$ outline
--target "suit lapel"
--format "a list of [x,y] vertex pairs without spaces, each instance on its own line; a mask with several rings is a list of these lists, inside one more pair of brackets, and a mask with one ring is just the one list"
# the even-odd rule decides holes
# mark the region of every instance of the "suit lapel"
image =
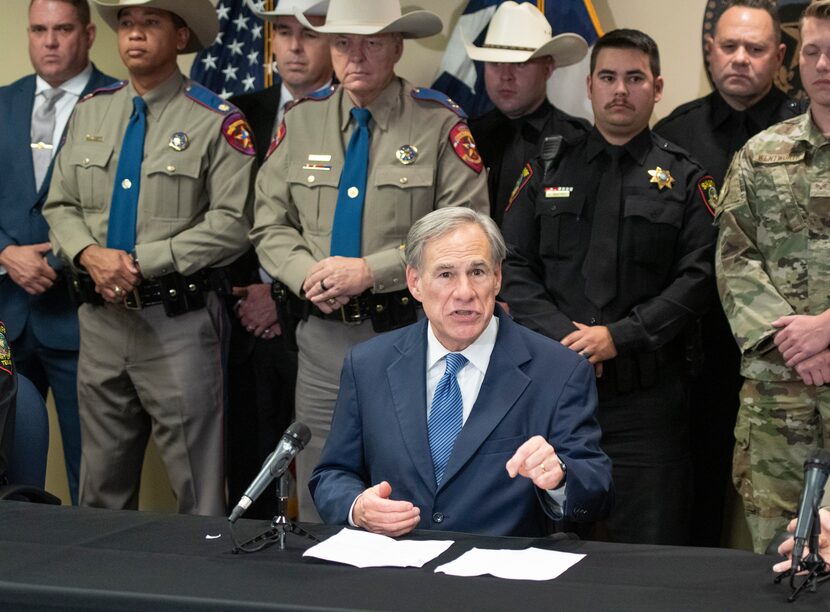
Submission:
[[386,372],[392,395],[394,406],[403,436],[406,449],[415,468],[429,490],[435,492],[435,478],[427,432],[426,409],[426,377],[425,373],[426,353],[426,331],[427,321],[423,321],[411,327],[409,332],[394,346],[400,353],[398,358],[391,363]]
[[483,383],[470,415],[457,438],[442,481],[443,488],[470,459],[512,408],[527,386],[530,380],[519,367],[532,357],[516,331],[517,324],[498,309],[498,314],[500,321],[498,336]]
[[31,150],[28,144],[31,140],[31,124],[36,82],[34,75],[21,82],[17,93],[11,99],[12,110],[9,117],[10,121],[4,128],[10,130],[9,138],[10,142],[28,143],[21,149],[22,158],[16,161],[18,168],[22,171],[22,175],[18,177],[22,185],[29,185],[30,193],[35,193],[35,182],[33,162]]

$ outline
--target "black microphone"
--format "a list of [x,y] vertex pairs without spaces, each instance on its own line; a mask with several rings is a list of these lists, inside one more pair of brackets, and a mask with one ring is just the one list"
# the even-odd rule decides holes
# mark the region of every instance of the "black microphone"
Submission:
[[805,545],[811,533],[823,496],[826,483],[830,474],[830,451],[823,449],[815,449],[804,463],[804,484],[800,501],[796,526],[794,536],[794,547],[792,553],[792,563],[794,570],[801,560]]
[[231,513],[228,519],[230,523],[234,523],[259,496],[272,480],[279,477],[285,472],[293,458],[304,448],[311,438],[311,433],[308,427],[300,422],[294,422],[287,429],[280,440],[274,452],[271,453],[264,463],[260,472],[243,495]]

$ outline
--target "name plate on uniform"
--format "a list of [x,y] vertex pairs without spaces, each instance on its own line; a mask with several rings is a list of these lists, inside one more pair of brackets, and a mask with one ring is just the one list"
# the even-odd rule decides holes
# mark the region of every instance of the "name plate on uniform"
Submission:
[[545,198],[566,198],[570,197],[573,187],[545,187]]

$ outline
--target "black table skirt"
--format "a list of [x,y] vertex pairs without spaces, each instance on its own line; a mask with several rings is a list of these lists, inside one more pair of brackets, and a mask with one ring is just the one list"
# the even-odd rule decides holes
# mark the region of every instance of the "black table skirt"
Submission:
[[[453,538],[457,543],[424,568],[360,569],[301,557],[301,553],[313,543],[289,534],[287,550],[281,551],[275,546],[254,554],[234,555],[227,522],[220,518],[48,506],[0,501],[0,610],[352,610],[564,610],[709,611],[830,610],[830,584],[822,585],[817,593],[804,593],[795,604],[787,604],[788,586],[772,584],[771,558],[733,550],[610,544],[570,540],[499,538],[417,531],[412,537],[422,539]],[[522,549],[531,546],[587,554],[586,558],[553,582],[512,581],[486,577],[462,578],[433,573],[434,568],[473,547]],[[268,522],[240,520],[237,531],[243,536],[253,536],[268,527]],[[323,538],[337,532],[339,528],[308,524],[308,529]]]

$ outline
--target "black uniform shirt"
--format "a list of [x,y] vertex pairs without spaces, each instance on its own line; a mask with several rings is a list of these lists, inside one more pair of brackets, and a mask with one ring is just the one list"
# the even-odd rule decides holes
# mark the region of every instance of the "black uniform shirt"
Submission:
[[673,112],[655,125],[654,131],[670,141],[684,148],[698,161],[702,164],[718,185],[722,185],[724,177],[734,153],[744,145],[749,138],[772,125],[803,113],[806,109],[806,104],[791,99],[774,86],[765,97],[745,111],[738,111],[730,107],[717,91],[706,96],[677,107]]
[[[526,181],[504,216],[503,233],[508,246],[502,293],[517,321],[557,340],[577,329],[571,321],[608,326],[619,354],[641,351],[655,351],[678,336],[688,322],[700,315],[710,303],[711,293],[707,290],[713,274],[713,251],[716,234],[707,200],[715,186],[699,165],[682,150],[646,129],[623,146],[626,152],[621,161],[622,179],[616,297],[600,310],[586,298],[582,265],[589,248],[592,224],[607,221],[594,218],[595,202],[601,175],[611,164],[604,150],[610,146],[596,129],[574,143],[567,144],[545,180],[542,162],[539,158],[528,164]],[[674,182],[661,189],[648,172],[659,168],[669,173]]]
[[491,217],[501,226],[506,204],[525,163],[536,157],[546,136],[561,135],[567,140],[573,140],[588,132],[592,126],[586,120],[569,115],[546,101],[533,112],[518,119],[510,119],[497,108],[470,122],[470,128],[484,164],[488,169],[488,188],[491,206]]

